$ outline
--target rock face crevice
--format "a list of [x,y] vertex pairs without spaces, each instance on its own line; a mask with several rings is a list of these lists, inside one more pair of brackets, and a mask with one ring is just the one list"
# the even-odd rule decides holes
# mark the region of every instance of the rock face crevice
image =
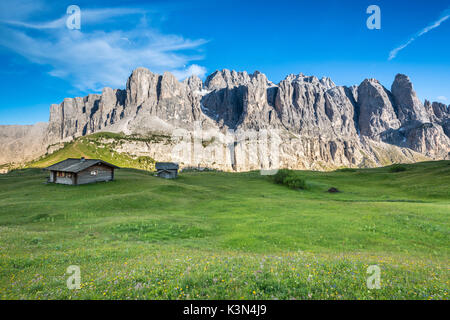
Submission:
[[[291,74],[277,84],[272,83],[265,75],[257,71],[252,74],[227,70],[217,71],[208,76],[204,82],[196,76],[192,76],[181,82],[168,72],[158,75],[142,67],[132,71],[124,90],[104,88],[101,94],[91,94],[85,97],[67,98],[60,104],[51,105],[49,123],[32,126],[0,126],[0,137],[2,144],[0,163],[19,163],[31,160],[45,153],[49,146],[101,131],[145,135],[163,134],[169,136],[181,128],[189,137],[189,144],[184,148],[198,152],[196,144],[200,140],[201,152],[210,154],[210,158],[192,155],[185,161],[184,166],[206,166],[226,170],[247,170],[258,169],[274,161],[274,154],[278,152],[279,167],[302,169],[330,169],[343,166],[377,166],[397,162],[410,162],[431,159],[448,159],[450,148],[450,107],[439,102],[419,101],[409,77],[400,74],[396,76],[390,91],[374,79],[366,79],[357,86],[348,87],[335,85],[331,79]],[[122,151],[138,155],[148,155],[158,160],[171,161],[173,145],[167,144],[137,145],[124,146]],[[267,132],[277,132],[276,136],[267,136]],[[223,161],[217,161],[217,155],[223,155]]]

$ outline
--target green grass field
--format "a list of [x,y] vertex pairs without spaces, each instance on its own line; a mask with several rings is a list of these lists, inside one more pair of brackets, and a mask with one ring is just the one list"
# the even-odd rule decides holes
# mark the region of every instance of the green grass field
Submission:
[[[255,172],[245,173],[196,172],[182,173],[177,180],[169,181],[154,177],[152,173],[133,169],[118,169],[115,182],[78,186],[44,184],[47,175],[39,169],[16,170],[0,177],[0,298],[5,299],[422,299],[448,299],[449,285],[450,160],[406,165],[406,171],[392,173],[389,168],[346,170],[331,172],[297,172],[306,182],[307,190],[293,190]],[[81,290],[68,290],[66,268],[77,264],[81,270]],[[369,289],[366,285],[367,267],[376,264],[381,268],[381,289]],[[331,187],[339,188],[340,193],[325,192]]]

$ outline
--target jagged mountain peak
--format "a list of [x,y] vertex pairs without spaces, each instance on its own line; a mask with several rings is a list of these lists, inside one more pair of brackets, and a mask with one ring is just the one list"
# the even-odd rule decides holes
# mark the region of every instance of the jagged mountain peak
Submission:
[[378,85],[382,86],[382,85],[378,79],[372,78],[368,78],[364,79],[361,83],[361,84],[365,84]]
[[319,81],[319,78],[313,75],[309,76],[304,75],[303,73],[300,73],[296,75],[294,74],[290,74],[285,77],[280,83],[285,82],[291,83],[294,82],[301,84],[309,84],[321,86],[323,89],[327,90],[336,87],[336,84],[328,77],[322,77]]
[[224,69],[221,71],[218,70],[211,74],[206,78],[204,86],[209,90],[214,90],[226,88],[230,88],[237,87],[242,85],[246,85],[254,79],[265,79],[265,82],[269,83],[266,75],[258,71],[253,72],[255,73],[250,74],[245,71],[238,71],[232,70]]
[[196,75],[191,75],[191,76],[187,78],[182,82],[186,85],[194,92],[201,92],[203,89],[203,81]]
[[394,98],[397,109],[397,114],[399,119],[402,124],[407,124],[413,122],[429,122],[430,118],[424,106],[418,98],[411,81],[409,77],[403,74],[397,74],[393,83],[391,87],[391,91]]
[[[41,147],[32,149],[37,154],[48,146],[100,131],[123,132],[127,134],[162,134],[169,135],[179,128],[192,132],[195,123],[201,123],[203,128],[220,136],[223,132],[231,129],[236,132],[258,132],[265,129],[278,130],[283,137],[278,143],[285,168],[316,168],[365,165],[376,166],[397,159],[443,159],[449,157],[450,145],[450,131],[449,108],[444,104],[427,101],[424,105],[419,101],[409,77],[398,73],[389,92],[378,80],[371,78],[365,79],[358,85],[349,87],[337,86],[330,78],[290,74],[276,85],[268,80],[265,74],[258,71],[251,73],[225,69],[216,71],[209,75],[204,82],[197,76],[191,76],[180,83],[172,73],[156,74],[141,66],[131,73],[124,90],[105,87],[101,94],[91,94],[81,98],[67,98],[58,105],[54,104],[50,106],[50,119],[46,129],[33,130],[25,129],[16,134],[4,134],[5,137],[17,137],[14,143],[3,143],[6,149],[0,157],[0,163],[9,162],[26,149],[26,141],[36,141],[37,136],[32,139],[28,135],[39,133]],[[237,159],[238,163],[233,168],[244,170],[257,168],[262,160],[255,156],[253,160]],[[155,146],[158,151],[164,149],[164,156],[170,153],[169,147]],[[136,154],[151,153],[153,158],[157,158],[152,150],[138,150]],[[380,154],[380,148],[390,153],[395,151],[396,157]],[[14,129],[0,127],[4,132]],[[227,166],[217,165],[221,170]],[[248,165],[248,161],[259,162]]]
[[396,74],[394,82],[395,83],[403,83],[403,86],[407,86],[411,88],[412,90],[412,83],[409,77],[409,76],[406,75],[401,73]]

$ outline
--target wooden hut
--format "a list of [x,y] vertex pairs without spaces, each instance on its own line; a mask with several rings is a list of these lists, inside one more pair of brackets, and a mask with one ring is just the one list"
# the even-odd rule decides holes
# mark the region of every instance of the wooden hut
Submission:
[[159,162],[157,163],[156,163],[155,167],[157,171],[157,176],[162,178],[169,179],[173,179],[177,177],[178,173],[179,166],[177,163],[165,162]]
[[114,170],[120,168],[116,166],[101,160],[80,158],[80,159],[69,158],[44,169],[50,171],[49,182],[70,185],[77,185],[114,180]]

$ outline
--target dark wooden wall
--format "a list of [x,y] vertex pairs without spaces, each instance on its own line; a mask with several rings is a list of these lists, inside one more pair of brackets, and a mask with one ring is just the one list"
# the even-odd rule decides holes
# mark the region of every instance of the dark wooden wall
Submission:
[[65,184],[69,185],[73,184],[73,178],[75,174],[71,174],[71,177],[68,177],[66,172],[66,176],[62,177],[63,176],[58,176],[58,174],[56,171],[56,181],[54,182],[61,184]]
[[177,176],[177,170],[168,170],[166,171],[158,171],[157,173],[158,177],[164,178],[167,179],[175,179]]
[[[79,184],[84,184],[88,183],[105,181],[109,181],[113,180],[113,169],[107,166],[103,165],[96,165],[82,171],[78,173],[76,183]],[[97,171],[97,175],[91,175],[92,170],[93,171]]]

